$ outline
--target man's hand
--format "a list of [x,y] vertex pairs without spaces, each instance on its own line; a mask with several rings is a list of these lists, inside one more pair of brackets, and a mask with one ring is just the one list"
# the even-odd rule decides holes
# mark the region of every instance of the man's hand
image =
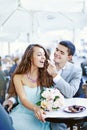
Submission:
[[53,63],[49,60],[48,61],[48,65],[49,63],[47,70],[50,75],[54,78],[57,76],[57,70],[55,64]]
[[12,108],[13,106],[14,105],[12,101],[8,99],[9,100],[5,100],[3,103],[4,108],[5,107],[8,106],[7,110],[9,113]]

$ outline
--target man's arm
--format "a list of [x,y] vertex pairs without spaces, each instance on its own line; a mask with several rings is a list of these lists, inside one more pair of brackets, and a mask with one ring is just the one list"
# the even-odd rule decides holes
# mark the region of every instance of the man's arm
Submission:
[[57,71],[55,64],[53,64],[49,62],[49,65],[47,69],[48,73],[52,76],[55,84],[55,88],[56,86],[64,96],[68,98],[71,97],[73,97],[79,88],[80,83],[82,75],[82,71],[80,67],[76,67],[74,64],[68,63],[66,67],[64,67],[66,68],[62,70],[61,68],[62,72],[62,74],[58,74],[60,73],[58,72]]
[[65,75],[68,76],[64,79],[61,75],[58,81],[56,78],[55,85],[56,83],[55,87],[57,87],[65,97],[70,98],[68,97],[73,97],[77,91],[78,91],[81,79],[82,75],[82,71],[81,68],[77,67],[79,68],[72,68],[72,69],[69,75]]
[[14,105],[14,104],[18,104],[17,103],[16,97],[12,97],[8,99],[7,99],[3,102],[3,106],[6,107],[7,105],[7,111],[10,112]]

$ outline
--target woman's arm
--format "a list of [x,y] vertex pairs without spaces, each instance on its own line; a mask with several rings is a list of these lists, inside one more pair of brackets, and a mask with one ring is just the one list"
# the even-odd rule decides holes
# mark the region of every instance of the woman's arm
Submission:
[[19,97],[23,105],[30,110],[34,111],[35,115],[39,120],[44,121],[45,121],[42,115],[42,114],[46,113],[44,111],[37,106],[35,105],[31,102],[28,101],[30,100],[28,100],[25,92],[23,87],[22,80],[22,76],[20,75],[15,75],[13,79],[13,80],[17,94]]

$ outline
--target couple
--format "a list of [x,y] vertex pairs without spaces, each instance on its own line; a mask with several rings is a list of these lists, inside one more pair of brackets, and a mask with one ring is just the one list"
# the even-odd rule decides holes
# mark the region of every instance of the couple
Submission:
[[[40,93],[42,88],[45,87],[49,87],[53,86],[58,88],[65,98],[73,97],[77,91],[79,87],[80,81],[82,74],[81,68],[77,67],[73,64],[69,62],[68,61],[73,58],[72,57],[74,54],[75,50],[75,46],[69,41],[60,41],[58,44],[54,53],[54,60],[55,64],[51,63],[51,62],[45,49],[41,46],[37,44],[35,44],[29,45],[24,54],[20,63],[14,73],[12,77],[12,78],[9,90],[9,97],[16,96],[17,96],[18,104],[15,108],[13,108],[9,115],[10,115],[11,118],[13,122],[13,126],[15,130],[32,130],[30,129],[37,130],[51,130],[49,129],[56,130],[62,130],[67,129],[66,125],[62,123],[63,124],[59,123],[55,124],[56,123],[51,123],[51,129],[50,127],[50,123],[45,121],[43,114],[45,114],[45,111],[36,106],[36,102],[38,102],[40,98]],[[15,98],[11,98],[3,103],[4,107],[7,103],[9,106],[8,110],[9,109],[13,106],[13,101],[15,101]]]

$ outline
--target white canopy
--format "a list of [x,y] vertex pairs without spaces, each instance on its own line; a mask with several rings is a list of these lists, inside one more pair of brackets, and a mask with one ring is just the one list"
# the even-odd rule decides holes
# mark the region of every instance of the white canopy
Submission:
[[87,0],[0,0],[0,42],[4,41],[11,42],[12,42],[19,39],[21,41],[25,41],[29,42],[30,38],[38,37],[39,34],[42,33],[46,34],[44,33],[51,31],[55,31],[65,29],[69,30],[80,29],[85,28],[83,27],[87,26]]

